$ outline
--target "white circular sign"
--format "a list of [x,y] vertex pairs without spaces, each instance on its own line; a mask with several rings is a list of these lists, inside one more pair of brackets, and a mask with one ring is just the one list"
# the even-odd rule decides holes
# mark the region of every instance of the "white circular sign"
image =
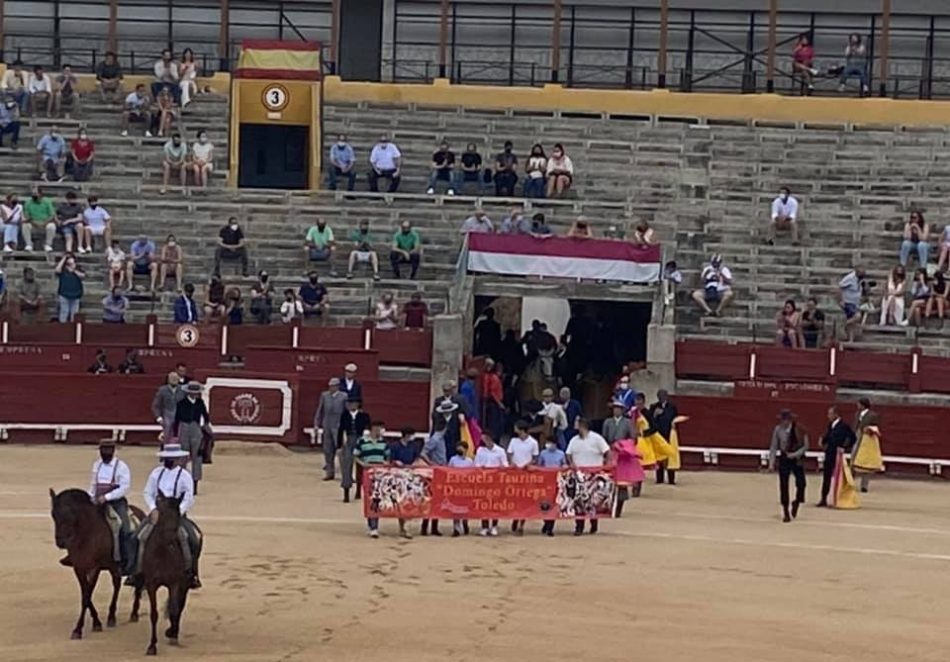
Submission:
[[194,347],[199,343],[200,335],[198,328],[189,324],[178,327],[176,334],[176,340],[181,347],[188,348]]
[[289,101],[290,96],[288,91],[283,85],[277,84],[272,84],[265,88],[262,97],[264,106],[270,111],[279,111],[285,108]]

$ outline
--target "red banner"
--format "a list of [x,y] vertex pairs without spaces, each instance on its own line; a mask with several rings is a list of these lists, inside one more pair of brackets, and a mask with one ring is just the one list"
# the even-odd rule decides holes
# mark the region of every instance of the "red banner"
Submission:
[[410,468],[376,467],[364,472],[364,516],[388,518],[482,519],[566,519],[590,517],[611,518],[616,489],[612,468],[581,469],[505,468],[492,469],[474,468],[415,467]]

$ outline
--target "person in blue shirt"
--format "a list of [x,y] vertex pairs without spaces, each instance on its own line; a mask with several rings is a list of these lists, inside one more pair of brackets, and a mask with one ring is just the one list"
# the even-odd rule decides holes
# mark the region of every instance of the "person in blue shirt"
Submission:
[[11,135],[11,145],[14,150],[17,150],[21,125],[19,119],[19,113],[16,101],[8,101],[4,103],[0,103],[0,147],[3,147],[3,136],[8,134]]
[[564,433],[565,440],[568,441],[573,438],[577,434],[575,422],[582,413],[582,407],[579,401],[572,398],[570,388],[566,387],[562,387],[559,392],[558,403],[564,408],[568,426]]
[[129,306],[129,301],[122,293],[120,288],[114,287],[109,295],[105,296],[102,302],[103,308],[103,321],[107,323],[125,323],[124,316]]
[[331,190],[337,190],[339,177],[347,178],[347,191],[353,191],[355,186],[356,174],[353,169],[355,164],[355,153],[352,147],[348,144],[346,134],[340,134],[336,143],[331,147],[329,152],[330,166],[328,172],[328,185]]
[[402,428],[400,435],[400,439],[390,447],[390,460],[395,466],[402,467],[409,467],[417,463],[420,457],[421,449],[414,441],[415,431],[411,428]]
[[58,126],[54,124],[50,127],[49,132],[41,137],[37,144],[38,167],[42,175],[42,181],[47,182],[51,180],[60,181],[64,179],[64,169],[67,152],[66,142],[59,131]]
[[[557,469],[569,466],[565,452],[557,447],[556,441],[548,440],[545,443],[544,449],[540,451],[537,461],[537,466],[548,469]],[[543,535],[553,537],[556,519],[545,519],[541,531]]]
[[636,395],[636,391],[630,387],[630,380],[629,376],[625,374],[620,379],[614,393],[614,400],[622,402],[628,412],[633,408]]
[[185,283],[183,294],[177,298],[174,304],[174,320],[176,324],[195,324],[199,322],[199,316],[198,307],[193,298],[195,290],[193,283]]
[[478,382],[478,371],[474,369],[469,369],[466,373],[466,377],[463,381],[459,389],[459,394],[465,404],[465,414],[477,422],[480,420],[480,413],[477,384]]
[[150,291],[154,292],[157,288],[158,274],[158,262],[156,258],[156,245],[144,234],[140,234],[130,247],[127,269],[127,280],[129,287],[133,287],[135,275],[150,276]]

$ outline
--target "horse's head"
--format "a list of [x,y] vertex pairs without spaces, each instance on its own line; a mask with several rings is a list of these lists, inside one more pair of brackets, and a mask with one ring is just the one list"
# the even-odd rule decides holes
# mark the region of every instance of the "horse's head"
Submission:
[[159,526],[170,532],[177,532],[180,522],[181,515],[180,510],[181,498],[167,497],[159,493],[156,500],[156,508],[158,515]]
[[51,515],[54,521],[54,537],[56,546],[61,549],[68,549],[82,528],[81,522],[84,514],[94,510],[91,502],[87,493],[77,489],[69,489],[56,494],[51,487],[49,491],[51,502]]

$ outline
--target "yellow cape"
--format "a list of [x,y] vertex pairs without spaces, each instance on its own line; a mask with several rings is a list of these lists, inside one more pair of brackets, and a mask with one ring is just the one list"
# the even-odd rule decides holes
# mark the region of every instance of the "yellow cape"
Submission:
[[856,473],[874,473],[883,471],[883,459],[881,449],[879,429],[875,426],[868,426],[864,430],[860,441],[853,458],[852,463],[853,468]]
[[642,416],[638,415],[636,422],[639,435],[637,443],[637,449],[641,454],[641,466],[648,467],[655,465],[658,461],[669,460],[674,457],[674,449],[658,431],[644,437],[643,434],[649,427],[647,420]]
[[858,497],[850,467],[845,460],[843,451],[839,449],[837,454],[833,485],[834,489],[833,494],[832,507],[839,509],[856,509],[860,507]]
[[677,416],[673,422],[670,435],[669,443],[672,453],[667,463],[667,469],[673,471],[681,469],[681,461],[677,425],[688,420],[687,416]]

